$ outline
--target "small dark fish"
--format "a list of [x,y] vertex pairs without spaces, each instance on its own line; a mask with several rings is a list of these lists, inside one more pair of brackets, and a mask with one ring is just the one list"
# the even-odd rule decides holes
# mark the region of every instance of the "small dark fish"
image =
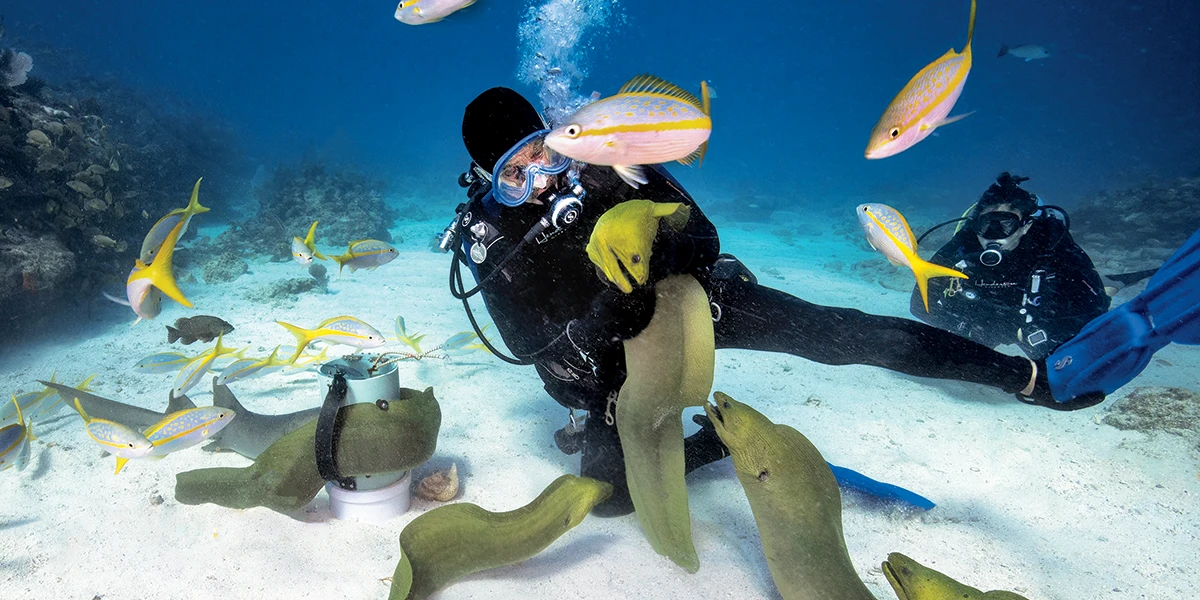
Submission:
[[217,317],[205,315],[201,315],[194,317],[177,319],[173,326],[167,326],[168,338],[168,343],[174,343],[178,341],[185,345],[189,345],[198,340],[207,343],[215,339],[222,334],[227,334],[233,331],[234,327],[225,321]]

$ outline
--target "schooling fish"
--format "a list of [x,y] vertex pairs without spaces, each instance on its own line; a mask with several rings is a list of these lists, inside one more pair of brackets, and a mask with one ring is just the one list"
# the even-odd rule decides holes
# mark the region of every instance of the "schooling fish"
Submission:
[[233,353],[233,349],[222,346],[222,336],[218,335],[215,346],[210,351],[196,357],[187,363],[180,371],[176,378],[172,393],[177,396],[182,395],[197,384],[210,369],[214,361],[220,356]]
[[216,380],[216,385],[225,385],[232,382],[242,380],[276,371],[275,367],[282,367],[293,363],[277,357],[280,347],[276,346],[269,356],[261,359],[255,358],[249,358],[236,361],[223,369],[220,376]]
[[710,115],[710,96],[706,82],[702,80],[700,98],[677,86],[653,75],[644,74],[634,77],[622,86],[616,95],[584,106],[546,136],[545,146],[569,158],[592,164],[611,166],[624,181],[634,188],[647,182],[640,165],[678,161],[686,165],[703,159],[712,127]]
[[200,444],[209,439],[225,428],[236,415],[234,409],[215,406],[182,409],[165,416],[162,420],[146,429],[143,434],[155,446],[148,456],[161,456]]
[[972,64],[971,44],[976,16],[976,0],[972,0],[970,11],[968,37],[962,53],[956,53],[953,48],[918,72],[890,103],[872,131],[865,153],[866,159],[881,159],[900,153],[916,144],[932,133],[935,128],[960,120],[972,113],[948,117],[961,93]]
[[437,22],[457,11],[468,7],[474,4],[477,0],[402,0],[398,5],[394,15],[396,19],[403,23],[411,25],[419,25]]
[[190,361],[194,357],[189,357],[181,353],[169,352],[167,353],[158,353],[147,356],[139,360],[133,367],[134,370],[142,373],[153,374],[176,372]]
[[186,223],[182,219],[168,234],[156,259],[149,265],[138,259],[127,280],[126,292],[130,306],[138,316],[138,320],[155,318],[161,310],[161,296],[156,293],[160,292],[188,308],[194,307],[178,287],[173,274],[172,266],[174,247]]
[[114,474],[119,474],[129,459],[147,457],[153,450],[153,444],[142,434],[125,425],[112,421],[89,417],[82,407],[79,398],[75,398],[74,404],[76,409],[85,422],[85,428],[88,434],[102,449],[116,457],[116,468]]
[[199,178],[195,184],[189,203],[185,208],[173,210],[157,221],[147,234],[143,242],[139,259],[146,264],[151,264],[164,245],[166,238],[174,227],[182,222],[183,226],[179,235],[180,238],[186,233],[190,220],[194,215],[207,212],[211,209],[199,205],[198,192],[202,178]]
[[359,269],[374,269],[394,260],[398,255],[397,250],[388,243],[378,240],[367,239],[350,242],[347,253],[328,257],[339,265],[339,273],[342,268],[349,266],[351,273]]
[[893,208],[884,204],[860,204],[856,210],[859,222],[862,227],[871,246],[883,254],[895,266],[909,267],[913,272],[927,312],[929,311],[928,298],[928,279],[932,277],[945,276],[961,278],[969,278],[964,273],[922,260],[916,252],[916,242],[911,230],[903,216]]
[[208,343],[222,334],[227,334],[235,330],[232,325],[218,317],[206,315],[199,315],[194,317],[177,319],[172,327],[167,325],[168,343],[174,343],[178,341],[184,345],[189,345],[198,340]]
[[31,456],[30,441],[38,439],[31,434],[31,423],[26,422],[16,397],[12,395],[12,402],[16,407],[17,423],[0,428],[0,472],[14,466],[19,470],[24,470],[28,463]]
[[1049,51],[1043,46],[1031,44],[1021,45],[1010,48],[1006,45],[1002,44],[997,57],[1001,57],[1009,55],[1024,59],[1026,62],[1038,59],[1044,59],[1050,56]]
[[339,316],[325,320],[313,329],[306,329],[281,321],[275,321],[294,335],[297,340],[297,347],[295,352],[288,361],[294,363],[300,356],[309,343],[318,340],[322,340],[338,344],[343,344],[363,349],[375,348],[383,345],[387,342],[381,333],[363,321],[349,316]]
[[315,249],[315,229],[320,221],[314,221],[310,227],[306,236],[303,240],[298,237],[293,237],[291,249],[294,260],[301,265],[306,266],[310,265],[313,261],[314,257],[321,260],[325,260],[328,258]]

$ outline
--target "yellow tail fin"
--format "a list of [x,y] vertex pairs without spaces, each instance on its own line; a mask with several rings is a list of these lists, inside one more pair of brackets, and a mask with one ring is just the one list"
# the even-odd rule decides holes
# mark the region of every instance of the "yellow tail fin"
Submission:
[[933,277],[952,277],[968,279],[968,276],[956,270],[941,266],[921,259],[914,255],[909,256],[910,266],[914,274],[927,313],[929,312],[928,291],[928,280]]
[[970,54],[971,44],[973,38],[973,34],[975,26],[976,16],[976,0],[972,0],[971,3],[969,19],[968,36],[963,52],[963,54]]
[[312,332],[291,324],[277,320],[276,323],[282,326],[295,336],[297,340],[297,346],[295,352],[287,362],[293,364],[299,358],[312,339]]
[[135,277],[149,279],[154,287],[173,300],[189,308],[194,306],[183,294],[175,280],[172,269],[174,247],[178,240],[187,221],[182,219],[171,231],[165,240],[158,255],[152,264],[139,270]]
[[198,191],[203,178],[200,177],[195,184],[189,203],[185,209],[185,214],[189,216],[209,212],[211,208],[204,207],[199,203],[198,196]]

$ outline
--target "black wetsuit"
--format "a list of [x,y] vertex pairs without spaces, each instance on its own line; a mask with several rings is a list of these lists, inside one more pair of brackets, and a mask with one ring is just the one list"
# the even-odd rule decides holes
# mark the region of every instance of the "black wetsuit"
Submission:
[[1055,217],[1037,218],[1014,251],[1005,252],[1001,262],[991,268],[980,263],[981,246],[974,232],[964,227],[931,258],[931,262],[958,270],[969,276],[969,280],[938,278],[930,280],[928,292],[930,311],[926,312],[919,292],[914,288],[911,304],[911,314],[928,323],[992,347],[1004,344],[1016,344],[1032,359],[1043,359],[1080,331],[1084,325],[1108,310],[1112,300],[1105,292],[1101,278],[1087,254],[1074,242],[1064,222]]
[[[625,482],[623,457],[617,433],[605,414],[615,415],[613,403],[626,375],[622,340],[636,335],[649,322],[655,297],[649,286],[624,295],[602,280],[584,251],[597,219],[608,209],[630,198],[685,203],[692,208],[686,228],[679,233],[661,225],[651,258],[651,282],[671,273],[690,273],[702,283],[712,302],[716,346],[787,353],[830,365],[861,364],[878,366],[916,376],[961,380],[999,387],[1013,394],[1026,386],[1031,372],[1027,359],[1004,355],[964,338],[909,319],[870,315],[854,309],[819,306],[757,283],[753,275],[731,256],[719,254],[719,242],[715,228],[680,185],[662,171],[647,169],[649,182],[636,190],[624,184],[609,167],[585,167],[580,180],[587,191],[581,220],[545,243],[530,243],[481,289],[489,313],[506,345],[517,357],[533,359],[548,393],[563,406],[588,411],[582,445],[581,474],[613,483],[616,491],[595,512],[601,515],[622,515],[632,510]],[[486,278],[548,208],[532,204],[487,211],[480,199],[486,188],[477,184],[469,192],[473,199],[460,209],[458,228],[468,254],[476,243],[487,247],[486,256],[475,266],[477,279]],[[727,453],[709,426],[685,441],[687,471],[724,457]],[[581,357],[580,349],[590,357],[591,363]]]

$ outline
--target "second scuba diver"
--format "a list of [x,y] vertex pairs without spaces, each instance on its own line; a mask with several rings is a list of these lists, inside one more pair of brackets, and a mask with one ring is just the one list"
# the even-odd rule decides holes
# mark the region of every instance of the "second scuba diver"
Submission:
[[[508,88],[491,88],[467,105],[462,128],[464,143],[474,163],[459,179],[469,196],[441,239],[442,249],[455,252],[450,279],[452,294],[463,301],[476,332],[482,333],[467,304],[470,297],[481,292],[488,311],[513,358],[495,350],[481,333],[481,341],[506,363],[534,365],[551,397],[572,411],[571,423],[554,436],[564,453],[582,451],[581,474],[614,484],[613,497],[594,508],[595,515],[614,516],[632,512],[620,440],[614,424],[616,398],[626,376],[622,341],[634,337],[648,324],[655,306],[654,283],[671,274],[693,274],[709,295],[716,347],[784,352],[829,365],[861,364],[877,366],[915,376],[957,380],[997,387],[1029,403],[1064,410],[1093,406],[1124,382],[1115,378],[1095,386],[1092,372],[1075,372],[1091,362],[1076,344],[1079,361],[1049,381],[1046,359],[1034,360],[1002,354],[974,341],[913,320],[867,314],[854,309],[816,305],[758,283],[753,274],[734,257],[720,253],[718,233],[686,191],[659,165],[646,168],[647,182],[636,189],[624,183],[611,168],[578,164],[542,146],[548,129],[538,111],[518,93]],[[628,274],[647,265],[622,264],[627,271],[600,279],[585,250],[598,218],[608,210],[633,198],[689,206],[688,222],[679,231],[649,214],[632,215],[649,229],[630,224],[629,237],[651,248],[648,281],[640,286]],[[728,455],[706,419],[698,415],[701,430],[684,440],[687,472]],[[461,267],[469,268],[478,284],[468,291],[462,283]],[[574,410],[587,412],[582,425],[574,419]],[[1123,325],[1106,322],[1100,334]],[[1071,355],[1058,362],[1071,364]]]
[[1056,207],[1041,206],[1037,198],[1019,185],[1028,178],[1014,176],[1006,172],[1000,175],[963,219],[955,219],[964,223],[951,239],[936,252],[930,262],[963,272],[969,279],[936,278],[930,280],[928,313],[918,290],[914,289],[910,312],[920,320],[994,348],[1002,344],[1017,344],[1030,359],[1043,359],[1078,332],[1091,320],[1107,311],[1111,302],[1100,276],[1087,254],[1072,239],[1065,211]]

